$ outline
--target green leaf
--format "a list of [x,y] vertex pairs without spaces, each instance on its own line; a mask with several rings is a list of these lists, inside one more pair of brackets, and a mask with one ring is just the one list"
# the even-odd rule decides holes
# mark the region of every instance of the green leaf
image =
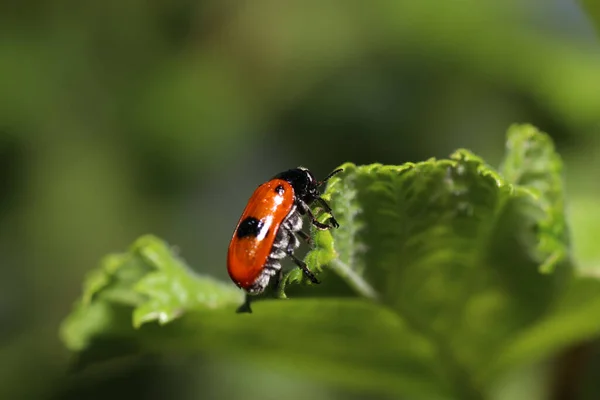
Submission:
[[[138,239],[127,253],[110,255],[105,258],[98,269],[91,272],[85,282],[82,297],[61,327],[61,336],[67,347],[73,350],[82,350],[89,345],[94,336],[107,330],[119,333],[130,331],[132,325],[137,328],[146,322],[155,320],[164,325],[189,310],[224,308],[239,305],[243,299],[242,293],[232,285],[227,285],[207,276],[196,275],[175,255],[163,241],[148,234]],[[124,325],[116,321],[122,320],[121,311],[125,307],[133,308],[133,314],[129,316],[130,322]]]
[[134,291],[146,296],[146,300],[135,309],[133,316],[133,321],[135,328],[148,321],[157,320],[160,324],[165,324],[189,310],[218,309],[233,305],[239,305],[242,300],[242,293],[231,284],[225,284],[209,276],[195,276],[192,272],[164,243],[153,237],[147,236],[138,240],[134,246],[133,251],[146,263],[154,267],[155,271],[147,274],[135,284]]
[[[509,148],[503,169],[515,175],[506,179],[467,150],[459,150],[448,160],[433,160],[396,166],[343,164],[344,172],[331,179],[326,194],[342,227],[336,231],[316,232],[318,246],[307,256],[307,260],[328,259],[332,242],[337,256],[328,263],[359,295],[381,301],[407,320],[413,328],[434,341],[445,368],[472,377],[473,382],[466,382],[478,389],[486,386],[487,368],[496,356],[493,349],[500,349],[506,340],[537,320],[560,292],[565,274],[540,275],[539,268],[549,271],[565,261],[567,247],[562,206],[561,164],[548,137],[527,126],[514,126],[508,133]],[[317,270],[326,266],[312,265]]]
[[392,312],[375,304],[357,299],[334,299],[311,299],[259,302],[253,305],[253,314],[236,314],[229,310],[195,312],[160,329],[154,324],[143,328],[132,337],[123,337],[118,341],[123,342],[133,339],[144,349],[160,353],[169,352],[187,353],[212,351],[258,361],[264,366],[305,375],[310,378],[358,389],[378,392],[404,394],[417,398],[442,399],[452,392],[452,383],[443,370],[437,366],[437,354],[429,341],[413,331],[411,327]]
[[[163,241],[151,236],[146,236],[137,240],[127,253],[109,256],[85,283],[82,298],[61,327],[61,336],[68,348],[79,353],[77,368],[118,356],[142,351],[167,352],[216,351],[260,359],[264,362],[278,368],[298,370],[346,386],[394,393],[425,394],[431,399],[442,398],[450,383],[441,369],[431,367],[437,357],[428,340],[413,332],[410,327],[393,313],[375,304],[356,300],[338,299],[271,302],[258,302],[253,305],[254,314],[241,316],[233,311],[243,301],[242,292],[230,285],[192,274]],[[159,323],[134,329],[150,319]],[[179,321],[172,321],[185,314]]]
[[562,161],[555,151],[553,143],[549,136],[530,125],[514,125],[508,130],[507,147],[507,153],[500,170],[508,182],[530,190],[536,198],[538,205],[542,208],[543,214],[539,223],[539,243],[538,248],[541,264],[540,269],[544,272],[549,272],[561,261],[567,257],[568,249],[568,238],[564,210],[564,191],[562,177]]
[[[85,285],[82,299],[62,326],[62,337],[69,348],[78,351],[82,365],[121,354],[144,351],[188,353],[194,351],[228,353],[344,386],[421,399],[451,398],[482,399],[491,391],[497,378],[510,368],[550,354],[578,337],[596,334],[595,326],[580,327],[567,334],[549,335],[535,347],[535,336],[545,332],[536,326],[568,316],[568,307],[583,307],[581,302],[567,300],[574,294],[571,277],[559,160],[549,138],[526,124],[509,129],[507,154],[500,174],[468,150],[459,150],[446,160],[430,160],[398,166],[343,164],[344,172],[331,178],[324,194],[341,225],[339,229],[311,232],[315,246],[304,258],[311,269],[323,275],[324,285],[305,287],[304,294],[314,298],[254,302],[252,314],[235,314],[243,294],[232,285],[193,274],[165,243],[149,235],[138,240],[127,253],[108,257]],[[317,295],[334,273],[354,291],[354,297],[326,297]],[[305,281],[297,268],[285,277],[288,284]],[[319,217],[323,222],[329,216],[322,212]]]

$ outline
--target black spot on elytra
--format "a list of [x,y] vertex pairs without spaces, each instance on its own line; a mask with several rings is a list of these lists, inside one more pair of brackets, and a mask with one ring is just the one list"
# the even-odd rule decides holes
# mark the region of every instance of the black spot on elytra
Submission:
[[282,185],[278,185],[275,189],[275,192],[279,195],[283,195],[284,191],[284,187]]
[[257,237],[263,225],[263,222],[253,217],[246,217],[240,224],[238,228],[236,233],[238,238],[251,237]]

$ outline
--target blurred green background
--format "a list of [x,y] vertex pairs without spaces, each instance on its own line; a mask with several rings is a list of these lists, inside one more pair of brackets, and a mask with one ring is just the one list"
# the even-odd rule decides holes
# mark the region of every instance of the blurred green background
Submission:
[[[351,399],[374,398],[368,393],[350,393],[238,360],[196,356],[185,359],[126,359],[70,379],[64,376],[70,357],[57,338],[58,325],[80,292],[82,279],[104,254],[122,250],[138,236],[149,231],[177,245],[192,268],[226,279],[225,255],[231,232],[253,188],[277,172],[302,164],[321,177],[343,162],[396,164],[447,155],[458,147],[470,148],[494,165],[501,159],[506,128],[513,122],[529,122],[550,133],[565,158],[569,208],[578,267],[600,267],[600,256],[594,239],[600,230],[599,180],[600,152],[600,45],[592,21],[578,3],[569,0],[357,1],[204,1],[181,0],[76,2],[72,1],[0,0],[0,311],[0,399],[162,398],[166,396],[182,399]],[[592,353],[591,366],[600,362]]]

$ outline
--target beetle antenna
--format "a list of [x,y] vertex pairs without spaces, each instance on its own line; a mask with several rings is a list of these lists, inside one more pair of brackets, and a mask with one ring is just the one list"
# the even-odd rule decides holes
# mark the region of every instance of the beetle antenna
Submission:
[[326,182],[332,177],[337,174],[343,171],[343,169],[341,168],[339,168],[330,173],[327,177],[317,183],[317,186],[320,186]]

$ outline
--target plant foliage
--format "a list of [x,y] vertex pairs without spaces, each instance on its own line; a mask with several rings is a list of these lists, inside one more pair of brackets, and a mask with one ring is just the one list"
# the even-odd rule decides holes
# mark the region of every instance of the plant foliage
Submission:
[[[255,302],[253,315],[235,314],[243,295],[233,285],[193,273],[166,243],[154,236],[142,236],[126,253],[108,256],[86,281],[82,297],[62,325],[61,334],[66,346],[77,354],[80,366],[132,352],[174,353],[207,352],[230,353],[343,386],[424,399],[455,399],[488,398],[499,380],[511,369],[544,359],[575,342],[598,335],[600,326],[596,317],[600,311],[600,283],[592,278],[577,277],[570,261],[561,172],[563,166],[549,136],[526,124],[509,128],[505,159],[497,171],[468,150],[458,150],[448,158],[393,166],[377,164],[362,166],[346,163],[343,172],[330,179],[324,197],[329,200],[342,227],[334,231],[312,231],[314,246],[304,258],[312,271],[335,273],[354,292],[354,297],[310,297],[311,287],[306,288],[307,297]],[[297,268],[286,275],[279,297],[292,285],[306,283]]]

